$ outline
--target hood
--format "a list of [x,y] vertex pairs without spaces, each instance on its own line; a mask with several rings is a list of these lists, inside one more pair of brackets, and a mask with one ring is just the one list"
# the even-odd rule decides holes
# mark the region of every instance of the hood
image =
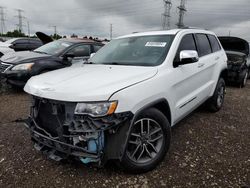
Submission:
[[3,42],[0,42],[0,47],[9,47],[13,44]]
[[36,36],[44,43],[42,44],[46,44],[53,41],[53,39],[49,36],[41,32],[36,32]]
[[6,62],[4,63],[17,64],[24,62],[28,62],[32,61],[46,58],[51,57],[51,55],[39,53],[31,51],[20,51],[22,52],[18,52],[8,53],[6,54],[1,57],[1,61]]
[[102,65],[85,64],[80,67],[71,67],[62,69],[55,71],[50,72],[33,77],[27,82],[24,89],[27,93],[43,98],[51,99],[61,101],[75,102],[100,101],[105,101],[109,99],[112,94],[120,90],[148,79],[152,77],[157,74],[157,67],[138,67],[134,66]]
[[222,37],[218,37],[222,45],[226,52],[227,51],[234,51],[243,53],[247,55],[249,55],[249,45],[247,41],[243,39],[236,37],[224,36],[220,36]]

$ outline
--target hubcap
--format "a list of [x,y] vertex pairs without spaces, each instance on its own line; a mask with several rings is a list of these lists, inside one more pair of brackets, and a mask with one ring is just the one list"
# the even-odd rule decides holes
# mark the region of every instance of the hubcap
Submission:
[[126,150],[127,155],[133,162],[140,163],[145,163],[149,162],[155,158],[160,151],[162,147],[163,143],[163,132],[161,127],[155,120],[147,118],[145,118],[137,121],[133,126],[130,137],[128,143],[127,152]]
[[225,91],[224,93],[225,90],[223,86],[222,85],[218,92],[218,93],[217,103],[218,107],[221,107],[223,103],[224,99],[224,95]]

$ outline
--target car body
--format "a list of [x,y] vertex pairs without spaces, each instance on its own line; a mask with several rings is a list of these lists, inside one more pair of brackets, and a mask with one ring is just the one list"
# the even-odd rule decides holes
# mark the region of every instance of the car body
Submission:
[[228,57],[228,77],[227,81],[230,83],[235,83],[239,86],[241,87],[245,87],[247,80],[249,76],[250,66],[249,47],[249,43],[245,40],[241,38],[235,37],[225,36],[221,36],[223,37],[219,37],[219,39],[222,45],[225,50]]
[[36,75],[46,72],[58,69],[67,67],[78,62],[83,62],[84,59],[88,59],[91,53],[93,53],[100,49],[104,44],[96,42],[86,39],[61,39],[46,44],[40,47],[33,51],[29,51],[10,53],[3,56],[0,60],[0,72],[5,79],[7,83],[17,87],[23,88],[29,78]]
[[[71,67],[33,77],[29,80],[24,89],[28,93],[33,96],[30,117],[25,121],[25,125],[31,130],[31,136],[37,150],[44,151],[54,160],[60,160],[72,156],[86,164],[91,163],[102,165],[109,160],[117,160],[124,169],[134,173],[146,172],[153,169],[158,163],[162,161],[169,147],[171,138],[171,128],[205,101],[213,112],[220,110],[224,101],[225,81],[227,70],[227,57],[217,38],[213,32],[194,29],[177,29],[175,30],[137,33],[117,38],[113,40],[99,51],[82,67]],[[210,44],[211,39],[212,48]]]
[[35,49],[43,45],[43,42],[40,40],[36,38],[12,38],[14,39],[10,39],[4,42],[0,42],[0,57],[4,55],[5,54],[13,52],[22,51],[30,51]]

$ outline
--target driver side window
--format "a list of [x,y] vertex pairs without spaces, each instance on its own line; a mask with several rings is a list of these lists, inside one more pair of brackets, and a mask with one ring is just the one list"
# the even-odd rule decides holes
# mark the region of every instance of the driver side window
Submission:
[[184,50],[192,50],[197,51],[196,44],[194,40],[194,38],[193,34],[188,34],[184,36],[181,41],[175,57],[175,60],[173,61],[178,62],[180,61],[180,52]]
[[68,53],[70,53],[74,54],[75,57],[81,57],[90,56],[90,46],[88,45],[81,45],[79,46],[78,46],[68,51]]

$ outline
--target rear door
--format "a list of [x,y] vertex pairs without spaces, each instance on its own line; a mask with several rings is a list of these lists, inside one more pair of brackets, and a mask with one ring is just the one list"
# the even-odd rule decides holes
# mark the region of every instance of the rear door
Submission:
[[82,44],[77,46],[76,46],[70,49],[67,53],[71,53],[75,55],[75,56],[72,61],[72,63],[82,62],[83,61],[89,59],[91,51],[90,53],[90,45],[88,44]]

